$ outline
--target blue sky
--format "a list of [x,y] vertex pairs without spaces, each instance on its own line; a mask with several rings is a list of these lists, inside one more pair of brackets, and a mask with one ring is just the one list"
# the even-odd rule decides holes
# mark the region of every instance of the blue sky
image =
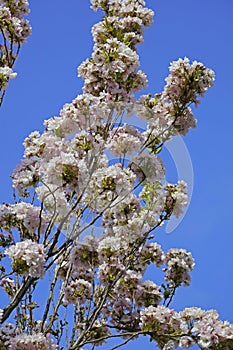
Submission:
[[[145,43],[140,46],[141,68],[146,71],[149,81],[147,92],[158,92],[162,89],[170,61],[186,56],[202,62],[216,72],[215,86],[210,90],[195,113],[198,120],[198,128],[190,133],[184,140],[190,154],[194,171],[194,190],[191,203],[184,219],[173,233],[167,234],[161,230],[158,234],[158,238],[165,250],[171,247],[182,247],[192,252],[196,262],[196,267],[192,275],[191,287],[178,290],[173,307],[179,310],[187,306],[197,306],[205,309],[216,308],[223,319],[233,322],[233,304],[231,296],[233,288],[233,232],[231,219],[233,218],[233,177],[232,148],[233,113],[232,109],[233,53],[233,0],[197,0],[193,1],[181,0],[148,0],[146,4],[156,12],[155,22],[145,33]],[[43,120],[58,114],[63,104],[70,101],[81,92],[82,80],[77,78],[76,68],[85,58],[90,56],[92,48],[91,27],[99,19],[99,15],[90,10],[88,1],[64,0],[31,0],[31,10],[30,19],[34,32],[22,49],[15,69],[18,73],[18,78],[10,83],[0,114],[2,130],[0,152],[1,165],[0,180],[0,202],[12,202],[10,174],[22,156],[23,149],[22,144],[25,137],[33,130],[42,130]],[[136,344],[127,347],[136,349]],[[171,175],[171,179],[174,171],[171,165]],[[147,349],[155,347],[148,345]]]

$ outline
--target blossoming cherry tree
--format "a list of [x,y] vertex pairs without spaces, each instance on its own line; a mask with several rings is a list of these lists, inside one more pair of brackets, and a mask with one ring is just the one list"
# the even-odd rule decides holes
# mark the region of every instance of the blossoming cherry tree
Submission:
[[[222,322],[215,310],[206,311],[193,307],[177,312],[170,307],[177,288],[190,285],[190,273],[195,265],[192,255],[184,249],[172,248],[165,252],[156,240],[155,230],[174,215],[178,218],[187,202],[187,186],[182,180],[175,184],[166,182],[164,163],[159,155],[165,142],[177,135],[185,135],[197,125],[190,105],[197,106],[214,79],[214,73],[201,63],[184,58],[171,63],[163,91],[155,94],[142,95],[137,99],[134,94],[147,86],[146,74],[139,69],[139,58],[136,46],[143,42],[143,30],[153,23],[153,11],[147,8],[143,0],[91,0],[92,8],[103,12],[104,16],[92,29],[94,44],[93,55],[79,66],[78,72],[84,81],[83,92],[70,103],[65,104],[58,115],[44,122],[44,132],[33,131],[24,141],[24,158],[14,171],[12,177],[16,200],[14,204],[1,204],[0,209],[1,245],[2,249],[1,286],[10,301],[1,309],[0,349],[16,350],[94,349],[113,338],[119,339],[119,345],[107,348],[115,349],[126,344],[141,335],[147,336],[161,349],[190,348],[197,344],[200,349],[233,349],[233,326],[227,322]],[[151,264],[160,271],[161,279],[147,280],[144,273]],[[139,117],[146,126],[144,132],[131,124],[131,116]],[[14,0],[3,2],[17,4],[22,2]]]

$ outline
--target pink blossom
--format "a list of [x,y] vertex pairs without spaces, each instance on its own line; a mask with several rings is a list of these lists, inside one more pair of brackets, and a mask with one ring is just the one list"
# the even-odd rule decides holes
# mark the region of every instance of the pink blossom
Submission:
[[187,287],[190,283],[191,278],[189,274],[193,269],[195,264],[191,254],[184,249],[180,249],[172,248],[165,254],[163,261],[166,266],[168,267],[163,270],[166,272],[165,276],[165,280],[169,282],[174,286],[178,286],[182,284],[186,285]]
[[9,255],[12,260],[12,264],[13,270],[17,272],[21,275],[34,277],[41,278],[44,274],[44,268],[46,256],[43,244],[39,244],[29,239],[24,241],[18,242],[10,247],[6,249],[5,254]]
[[50,350],[57,350],[58,346],[50,339],[46,337],[41,333],[30,334],[22,333],[11,339],[10,340],[9,350],[22,350],[26,349],[35,350],[45,350],[43,349]]
[[78,280],[71,281],[65,288],[63,301],[65,305],[72,304],[83,304],[85,303],[87,299],[91,299],[92,293],[92,287],[91,283],[83,279],[76,279]]

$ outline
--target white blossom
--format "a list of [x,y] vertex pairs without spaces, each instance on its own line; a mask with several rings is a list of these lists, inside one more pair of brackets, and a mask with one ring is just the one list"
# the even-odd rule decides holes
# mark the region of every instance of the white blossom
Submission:
[[46,256],[43,244],[39,244],[29,239],[24,241],[18,242],[14,245],[13,245],[6,249],[5,254],[9,255],[12,260],[12,264],[13,270],[24,276],[29,276],[37,278],[43,277],[44,273],[44,268]]

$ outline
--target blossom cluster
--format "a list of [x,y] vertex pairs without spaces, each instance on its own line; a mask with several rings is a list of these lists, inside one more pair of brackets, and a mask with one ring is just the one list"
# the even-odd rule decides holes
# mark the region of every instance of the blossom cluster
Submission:
[[13,205],[9,204],[4,204],[0,205],[0,227],[6,231],[8,231],[12,228],[18,228],[22,237],[26,238],[35,237],[40,233],[42,234],[45,230],[50,221],[49,217],[41,208],[34,206],[29,203],[21,202],[22,203],[17,203]]
[[136,110],[139,117],[148,122],[147,129],[144,136],[147,138],[147,146],[152,152],[156,152],[160,150],[160,145],[171,138],[171,136],[179,134],[186,135],[190,128],[196,128],[196,121],[190,106],[193,102],[196,107],[199,103],[199,96],[203,97],[208,88],[212,87],[215,77],[214,72],[210,69],[205,67],[202,63],[195,61],[191,63],[187,57],[172,62],[170,66],[170,73],[166,79],[166,84],[162,93],[153,95],[155,96],[153,98],[151,94],[146,95],[142,95],[136,103]]
[[22,350],[26,349],[35,350],[45,350],[43,349],[50,350],[57,350],[59,346],[55,344],[52,340],[47,337],[45,337],[42,333],[38,333],[36,334],[20,334],[13,338],[10,338],[10,341],[9,350]]
[[9,348],[10,343],[12,338],[13,338],[17,335],[17,331],[14,325],[10,323],[6,323],[5,325],[1,326],[0,331],[0,348],[4,350],[8,350],[6,349]]
[[92,1],[92,6],[95,11],[99,7],[105,11],[106,15],[103,20],[92,28],[92,32],[95,45],[91,59],[88,59],[81,64],[78,70],[79,75],[84,79],[84,92],[92,94],[97,97],[101,92],[108,92],[112,101],[128,101],[132,98],[131,93],[139,90],[147,85],[146,75],[140,70],[136,70],[139,66],[139,57],[134,46],[142,41],[143,33],[143,28],[151,25],[153,18],[153,11],[145,7],[144,1],[132,0],[134,1],[125,0],[123,1]]
[[[141,245],[142,237],[134,234],[132,239],[130,231],[118,232],[112,236],[108,236],[104,235],[99,238],[95,236],[85,236],[84,241],[78,243],[69,251],[65,260],[63,259],[62,263],[58,262],[58,275],[63,281],[63,305],[67,307],[71,304],[82,306],[83,320],[88,312],[91,300],[97,306],[103,289],[112,284],[111,293],[105,298],[101,316],[106,323],[110,323],[117,329],[124,329],[124,331],[139,327],[140,315],[141,309],[151,306],[158,307],[164,298],[161,286],[150,280],[145,280],[145,274],[147,267],[152,263],[159,267],[164,267],[162,271],[165,271],[164,280],[174,284],[176,289],[182,282],[185,286],[190,279],[189,274],[193,267],[188,260],[193,261],[191,255],[183,249],[169,250],[166,254],[158,243],[154,242]],[[178,265],[182,267],[182,272],[172,276],[172,273]],[[82,318],[76,325],[80,330],[84,331]],[[170,263],[169,258],[173,252],[173,259]],[[140,249],[135,249],[137,243]]]
[[31,27],[28,21],[23,17],[29,13],[29,5],[27,0],[15,0],[11,1],[5,0],[0,0],[0,22],[1,34],[3,38],[3,44],[0,45],[0,91],[4,91],[6,89],[9,79],[14,79],[17,75],[17,73],[13,72],[12,68],[16,59],[18,55],[19,49],[21,44],[25,42],[26,38],[30,35],[31,31]]
[[[164,94],[169,100],[174,101],[180,101],[184,107],[188,103],[192,102],[198,104],[199,102],[196,95],[204,96],[204,94],[213,83],[214,77],[214,73],[211,69],[205,68],[203,64],[199,62],[195,61],[191,64],[189,60],[186,56],[184,59],[180,59],[176,61],[171,62],[169,69],[170,73],[166,80],[166,85],[164,89]],[[185,86],[186,88],[185,94],[183,90]]]
[[[17,305],[18,309],[16,316],[18,327],[4,326],[0,328],[0,345],[11,349],[54,350],[60,347],[48,336],[50,332],[59,344],[67,324],[65,313],[72,312],[74,324],[67,333],[66,343],[70,350],[81,349],[85,344],[100,345],[117,332],[123,339],[148,334],[163,350],[178,347],[189,348],[195,343],[203,349],[230,349],[232,342],[232,324],[220,321],[216,312],[190,308],[178,313],[169,307],[177,287],[189,285],[194,264],[193,256],[184,249],[172,248],[165,252],[155,239],[154,230],[175,215],[178,219],[188,202],[186,184],[181,180],[176,185],[166,181],[166,170],[160,152],[165,142],[177,134],[184,135],[197,124],[189,104],[198,104],[199,99],[212,84],[215,74],[198,62],[190,63],[187,58],[172,62],[163,92],[153,95],[143,95],[137,101],[133,93],[147,85],[146,74],[139,70],[140,63],[136,45],[143,42],[143,30],[153,22],[153,11],[145,7],[144,0],[91,0],[93,10],[102,10],[106,15],[92,29],[94,45],[93,55],[79,66],[78,73],[84,80],[83,93],[64,105],[58,115],[44,122],[45,132],[34,131],[24,141],[24,158],[12,174],[13,184],[20,201],[14,205],[6,204],[0,205],[0,228],[6,235],[0,236],[3,249],[7,247],[2,257],[9,256],[12,262],[11,269],[2,271],[0,285],[11,298],[14,293],[19,300],[18,304],[13,300],[0,314],[3,323]],[[33,311],[32,290],[50,267],[50,287],[45,309],[41,320],[35,321]],[[1,1],[1,11],[21,20],[25,27],[25,38],[30,26],[22,18],[27,12],[27,0]],[[130,124],[130,118],[134,114],[148,123],[144,132]],[[160,270],[157,280],[146,280],[146,272],[149,265]],[[19,41],[24,32],[19,27],[14,43]],[[16,228],[19,233],[19,243],[14,237]],[[12,71],[5,69],[9,77],[14,77]]]
[[139,150],[140,150],[144,140],[142,135],[137,129],[132,126],[126,124],[123,126],[114,128],[110,135],[108,148],[109,147],[114,156],[120,156],[126,154],[130,154]]
[[189,273],[194,267],[194,261],[190,253],[187,252],[183,249],[179,249],[171,248],[166,254],[164,259],[164,263],[168,266],[168,268],[164,270],[166,271],[165,280],[170,282],[171,283],[176,286],[179,286],[182,282],[185,286],[190,284],[190,277]]
[[[13,297],[15,295],[16,289],[16,285],[15,281],[11,278],[4,277],[2,278],[1,279],[0,285],[2,289],[2,290],[6,292],[9,297]],[[1,319],[3,316],[3,309],[0,313],[0,322],[1,324]]]
[[5,254],[7,254],[12,260],[12,267],[14,271],[21,275],[34,277],[39,278],[44,275],[44,268],[46,256],[43,244],[39,244],[29,239],[17,243],[11,246],[5,250]]
[[[214,310],[210,310],[206,311],[196,307],[187,308],[180,312],[178,312],[164,306],[150,306],[141,311],[140,318],[140,325],[143,330],[150,332],[151,338],[157,341],[160,349],[174,349],[178,347],[183,348],[191,348],[196,344],[202,349],[207,349],[211,350],[216,349],[224,349],[231,350],[233,343],[233,326],[226,321],[222,322],[219,318],[218,313]],[[169,344],[169,348],[165,346]]]
[[15,79],[17,75],[17,73],[15,72],[13,72],[12,68],[11,68],[7,66],[3,66],[5,67],[0,67],[0,83],[1,89],[7,87],[8,80],[11,79]]

